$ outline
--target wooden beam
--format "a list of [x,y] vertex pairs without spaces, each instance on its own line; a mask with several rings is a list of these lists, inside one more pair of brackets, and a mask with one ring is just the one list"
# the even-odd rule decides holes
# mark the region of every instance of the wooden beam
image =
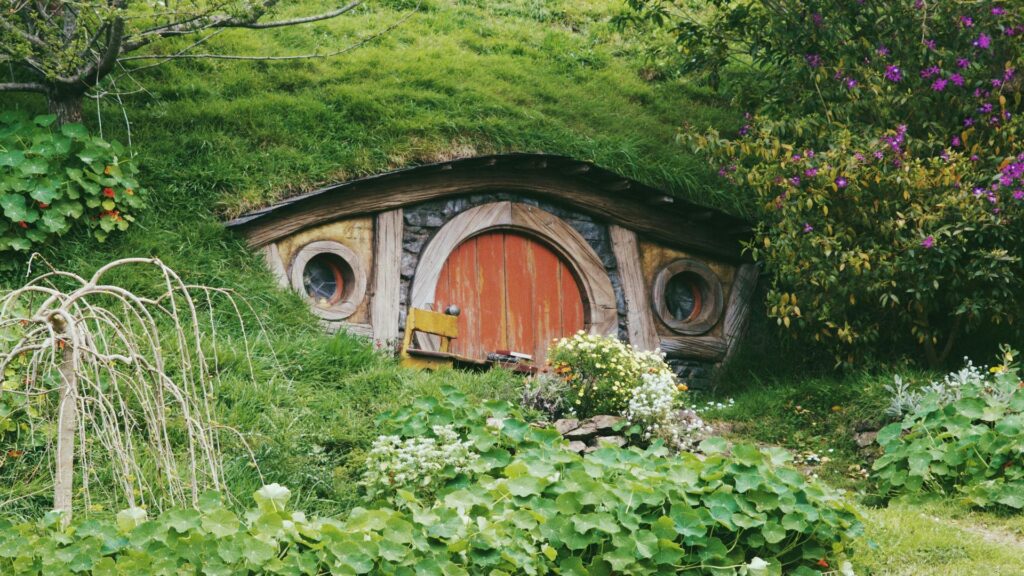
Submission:
[[680,228],[686,217],[677,210],[655,210],[630,195],[617,194],[583,182],[547,171],[519,170],[499,164],[493,167],[418,174],[410,178],[377,180],[362,182],[357,191],[352,187],[343,187],[292,206],[285,206],[273,213],[240,226],[247,235],[250,246],[258,247],[316,224],[356,215],[375,213],[439,198],[493,192],[514,192],[568,204],[588,214],[633,230],[663,244],[731,262],[742,262],[740,247],[736,239],[726,235],[708,223],[698,222],[687,225],[685,231]]
[[724,337],[727,342],[727,349],[722,361],[728,361],[735,352],[739,342],[746,330],[753,298],[760,272],[759,265],[748,263],[740,266],[736,274],[729,296],[724,323]]
[[662,337],[660,343],[660,349],[670,358],[683,358],[718,362],[724,358],[728,348],[725,338],[706,336],[679,336],[677,337]]
[[377,214],[375,232],[374,285],[371,306],[372,337],[378,343],[389,345],[399,339],[400,291],[400,280],[403,228],[403,210],[399,208]]
[[647,294],[648,292],[642,269],[640,253],[635,232],[614,224],[609,226],[612,248],[617,262],[617,266],[627,307],[627,330],[630,342],[636,348],[642,350],[652,350],[658,347],[658,339]]
[[286,289],[290,289],[291,287],[285,267],[284,262],[282,261],[277,243],[271,243],[263,247],[262,251],[268,268],[278,282],[279,286]]

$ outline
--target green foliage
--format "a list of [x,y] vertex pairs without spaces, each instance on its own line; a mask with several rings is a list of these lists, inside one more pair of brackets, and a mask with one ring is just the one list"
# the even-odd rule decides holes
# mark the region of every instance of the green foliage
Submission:
[[1003,506],[1019,510],[1024,508],[1024,462],[1020,459],[1024,448],[1024,392],[1017,367],[1012,364],[1013,353],[1006,349],[1003,365],[994,367],[992,380],[971,380],[955,386],[955,390],[931,389],[919,401],[916,408],[901,421],[881,428],[877,440],[885,452],[873,465],[873,476],[882,495],[903,492],[933,491],[953,494],[979,507]]
[[55,116],[39,116],[30,120],[25,114],[10,111],[0,114],[0,208],[3,216],[0,220],[0,259],[9,260],[15,251],[25,252],[55,236],[64,235],[77,222],[88,229],[102,242],[112,231],[125,231],[134,220],[132,213],[143,206],[140,196],[143,192],[136,179],[138,170],[130,154],[116,141],[108,142],[91,134],[80,124],[65,124],[58,129],[54,127]]
[[[726,0],[712,3],[732,16],[709,23],[690,23],[706,33],[727,37],[762,71],[777,81],[735,139],[723,139],[716,130],[682,136],[691,149],[710,156],[725,183],[755,199],[761,211],[750,253],[765,263],[772,285],[767,302],[771,316],[806,342],[819,343],[841,363],[851,363],[879,349],[898,354],[918,349],[933,368],[943,365],[965,333],[1019,321],[1024,288],[1024,262],[1014,248],[1024,242],[1024,159],[1019,142],[1023,132],[1021,88],[1023,13],[995,2],[959,3],[804,1],[785,4]],[[700,37],[679,33],[684,45]],[[646,10],[663,2],[638,2]]]
[[[603,448],[585,459],[564,449],[556,431],[536,429],[515,417],[511,405],[499,402],[481,404],[449,390],[443,399],[425,398],[380,420],[401,435],[421,435],[434,426],[456,426],[480,452],[471,476],[453,479],[439,491],[436,502],[423,502],[407,491],[398,491],[394,506],[355,510],[344,521],[308,518],[285,507],[290,493],[278,485],[266,486],[256,493],[257,508],[238,516],[212,497],[204,498],[199,511],[170,510],[149,521],[140,510],[122,511],[115,520],[77,522],[66,534],[55,531],[51,519],[18,525],[0,524],[0,572],[70,574],[73,570],[104,574],[176,574],[183,569],[207,573],[314,574],[321,573],[430,574],[511,573],[540,574],[649,574],[688,571],[698,574],[819,574],[825,562],[837,565],[862,526],[848,506],[822,486],[807,483],[799,473],[784,466],[786,453],[739,445],[729,457],[720,452],[721,442],[707,442],[708,459],[666,457],[657,450]],[[762,572],[751,572],[759,557],[768,563]],[[502,420],[500,428],[487,425],[487,417]]]

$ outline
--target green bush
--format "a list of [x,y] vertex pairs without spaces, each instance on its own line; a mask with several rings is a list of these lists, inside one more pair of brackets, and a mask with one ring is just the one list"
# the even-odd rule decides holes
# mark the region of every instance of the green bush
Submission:
[[880,430],[877,440],[885,452],[873,465],[873,478],[883,496],[903,492],[931,491],[956,495],[979,507],[1004,506],[1019,510],[1024,509],[1024,398],[1024,385],[1013,362],[1013,353],[1007,349],[1001,366],[994,367],[987,378],[972,370],[969,378],[947,378],[943,383],[936,383],[911,399],[911,410],[901,421],[887,426]]
[[535,428],[516,418],[512,406],[497,401],[481,405],[449,390],[443,400],[424,398],[409,407],[381,417],[384,431],[407,438],[430,436],[437,429],[455,428],[478,455],[466,473],[448,475],[436,484],[436,497],[426,501],[398,485],[374,502],[375,509],[356,509],[346,520],[312,519],[287,509],[288,490],[273,484],[256,493],[257,508],[236,515],[214,498],[204,498],[199,510],[170,510],[149,521],[141,509],[123,511],[114,519],[77,521],[67,532],[56,531],[52,518],[16,526],[0,522],[0,573],[59,574],[90,571],[94,574],[323,574],[678,574],[818,574],[842,564],[849,539],[860,534],[861,524],[849,506],[828,489],[806,481],[798,472],[783,465],[789,458],[782,450],[760,451],[751,446],[736,446],[728,457],[720,440],[706,442],[707,460],[688,455],[667,458],[661,450],[603,448],[584,458],[567,450],[556,430]]
[[[1022,89],[1024,15],[1018,6],[989,1],[959,2],[804,0],[784,3],[729,0],[714,2],[713,17],[689,19],[663,0],[630,0],[635,12],[644,20],[672,22],[682,47],[693,50],[713,37],[746,54],[758,73],[748,84],[759,87],[770,77],[770,88],[748,103],[757,106],[738,135],[724,139],[715,131],[682,135],[691,149],[708,155],[726,184],[758,206],[758,223],[748,251],[764,264],[772,284],[767,300],[770,315],[808,344],[818,343],[841,363],[851,363],[869,354],[918,352],[935,368],[945,363],[967,333],[1020,320],[1024,293],[1024,261],[1016,248],[1024,244],[1024,158],[1019,141],[1024,132]],[[733,54],[714,52],[704,58],[730,58]]]
[[58,129],[53,126],[55,116],[39,116],[32,119],[21,113],[6,111],[0,115],[0,261],[9,260],[15,252],[25,252],[55,236],[68,232],[76,222],[90,230],[101,242],[112,232],[126,230],[134,219],[132,213],[143,206],[140,196],[143,192],[136,179],[137,168],[128,152],[116,141],[109,142],[91,134],[80,124],[65,124]]

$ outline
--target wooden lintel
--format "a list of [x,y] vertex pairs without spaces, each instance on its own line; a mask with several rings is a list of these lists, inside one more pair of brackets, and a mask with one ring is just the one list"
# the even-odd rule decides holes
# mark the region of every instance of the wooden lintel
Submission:
[[602,184],[602,186],[605,190],[614,191],[622,191],[627,190],[631,188],[632,184],[629,180],[620,180]]
[[728,342],[723,338],[708,336],[679,336],[675,337],[662,337],[660,343],[660,349],[670,358],[684,358],[717,362],[724,359],[728,350]]

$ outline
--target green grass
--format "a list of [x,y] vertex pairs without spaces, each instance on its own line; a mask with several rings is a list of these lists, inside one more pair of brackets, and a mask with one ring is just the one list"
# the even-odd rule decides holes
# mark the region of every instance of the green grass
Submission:
[[706,410],[705,417],[732,426],[727,435],[732,440],[785,447],[795,453],[814,452],[831,460],[820,466],[806,469],[831,485],[844,488],[860,507],[866,527],[865,536],[854,546],[854,564],[857,574],[904,576],[935,575],[978,576],[1022,574],[1021,556],[1024,552],[1024,515],[980,511],[950,498],[935,496],[897,499],[884,504],[872,493],[870,484],[850,469],[867,465],[864,455],[857,450],[853,435],[860,424],[882,424],[888,397],[883,385],[891,383],[894,372],[913,383],[926,384],[938,375],[902,367],[890,367],[854,373],[809,372],[792,369],[796,361],[780,364],[777,359],[793,352],[782,347],[770,355],[746,354],[722,376],[715,391],[694,396],[698,406],[710,401],[726,404],[726,408]]

